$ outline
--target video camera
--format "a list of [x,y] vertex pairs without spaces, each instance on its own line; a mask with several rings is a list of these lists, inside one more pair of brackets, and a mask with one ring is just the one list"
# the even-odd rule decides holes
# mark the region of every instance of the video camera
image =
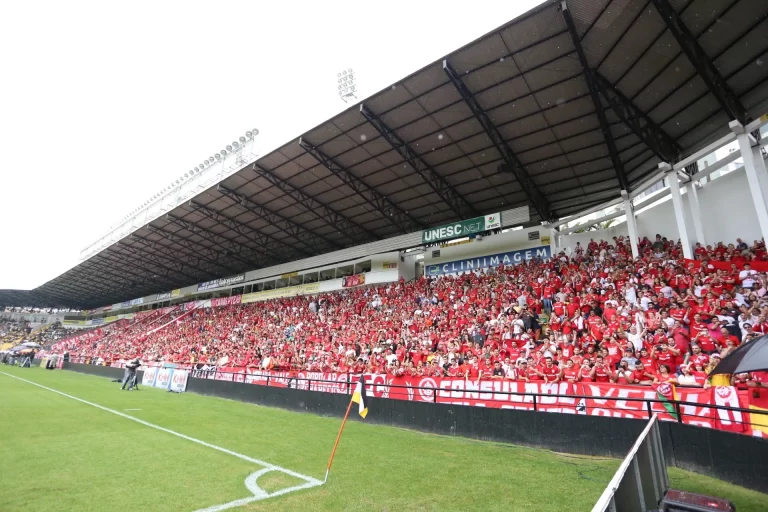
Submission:
[[139,368],[141,366],[141,362],[139,359],[135,359],[130,361],[125,364],[125,367],[131,370],[135,370]]

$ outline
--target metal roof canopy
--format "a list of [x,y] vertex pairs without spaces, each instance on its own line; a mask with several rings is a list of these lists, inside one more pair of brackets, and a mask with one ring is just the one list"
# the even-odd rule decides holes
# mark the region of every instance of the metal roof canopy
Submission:
[[[619,196],[622,188],[634,189],[663,161],[675,161],[727,133],[730,119],[760,116],[768,104],[768,20],[768,3],[763,0],[551,0],[352,107],[265,156],[194,199],[40,287],[31,295],[45,304],[89,308],[369,242],[476,215],[530,205],[533,223],[574,214]],[[0,290],[0,305],[8,304],[15,296]]]

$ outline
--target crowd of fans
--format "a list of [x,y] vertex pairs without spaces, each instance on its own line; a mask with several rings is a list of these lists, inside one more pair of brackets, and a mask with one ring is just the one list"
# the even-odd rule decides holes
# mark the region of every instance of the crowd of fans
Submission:
[[2,320],[0,323],[0,345],[12,344],[22,339],[30,329],[27,322],[22,322],[6,320]]
[[[655,240],[643,239],[639,244],[641,257],[633,260],[628,240],[622,237],[609,241],[593,241],[547,261],[538,260],[476,272],[356,288],[314,296],[293,297],[237,306],[156,312],[133,322],[102,329],[83,340],[58,343],[55,350],[104,364],[137,357],[149,361],[270,369],[465,377],[550,382],[608,382],[643,385],[666,382],[689,386],[709,386],[708,374],[731,350],[768,332],[768,275],[752,270],[748,263],[768,260],[764,241],[696,247],[697,265],[683,260],[681,246],[658,235]],[[733,376],[735,386],[768,386],[768,374],[761,372]],[[730,270],[715,269],[714,261],[731,262]]]

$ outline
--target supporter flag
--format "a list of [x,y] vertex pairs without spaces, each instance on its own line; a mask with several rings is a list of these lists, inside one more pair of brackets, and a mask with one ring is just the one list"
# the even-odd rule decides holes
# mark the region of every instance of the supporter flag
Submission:
[[657,394],[658,399],[662,400],[662,404],[668,413],[676,420],[678,420],[678,415],[672,402],[678,399],[674,384],[664,383],[654,384],[653,386]]
[[365,387],[364,377],[361,375],[355,388],[352,398],[352,402],[358,403],[359,407],[359,415],[364,418],[366,417],[368,412],[367,405],[367,397]]
[[736,388],[731,386],[719,386],[711,388],[712,396],[711,404],[726,408],[718,408],[713,411],[714,420],[714,428],[734,432],[745,432],[747,428],[744,416],[740,409],[745,408],[742,404]]
[[750,421],[753,433],[759,432],[761,433],[761,437],[768,438],[768,390],[754,389],[749,391],[749,409],[756,412],[754,414],[750,414]]

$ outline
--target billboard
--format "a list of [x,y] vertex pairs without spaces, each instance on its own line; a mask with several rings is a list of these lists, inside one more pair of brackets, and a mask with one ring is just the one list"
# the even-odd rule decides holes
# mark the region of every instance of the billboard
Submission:
[[469,258],[435,264],[425,265],[425,276],[436,276],[483,269],[495,267],[501,265],[513,265],[534,259],[547,259],[551,257],[551,251],[550,246],[541,246],[531,248],[489,255]]

